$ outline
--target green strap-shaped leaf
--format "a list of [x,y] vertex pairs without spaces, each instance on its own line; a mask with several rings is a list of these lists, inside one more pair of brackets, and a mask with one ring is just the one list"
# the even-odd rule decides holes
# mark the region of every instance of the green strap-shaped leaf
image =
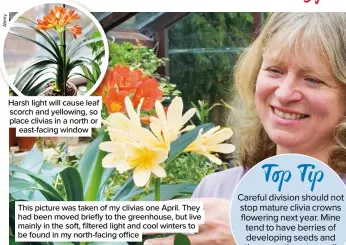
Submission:
[[9,201],[9,223],[11,230],[12,234],[15,234],[16,227],[15,222],[15,202],[18,201],[27,201],[25,200],[17,199],[19,200],[15,200]]
[[[34,173],[39,173],[40,170],[44,160],[44,158],[43,154],[38,148],[34,147],[24,156],[24,157],[20,162],[18,165],[18,166]],[[19,175],[15,175],[13,176],[17,176]]]
[[100,67],[94,60],[87,58],[81,57],[77,58],[77,59],[70,62],[67,67],[67,70],[70,71],[75,67],[80,65],[84,65],[88,64],[92,66],[99,75],[101,72]]
[[34,85],[35,87],[37,83],[44,83],[43,77],[41,76],[46,75],[46,81],[49,77],[48,81],[55,81],[56,77],[55,64],[53,64],[49,61],[43,61],[38,63],[37,63],[20,72],[18,72],[16,77],[13,83],[18,89],[19,90],[24,94],[31,90]]
[[[170,200],[184,193],[191,194],[193,193],[197,186],[196,184],[189,182],[185,183],[177,184],[169,184],[161,185],[160,188],[160,197],[161,201],[165,201]],[[142,201],[151,201],[155,200],[155,194],[154,192],[140,199]]]
[[41,47],[50,53],[56,60],[60,60],[59,56],[50,49],[48,48],[43,44],[37,41],[30,37],[25,35],[18,32],[17,32],[10,30],[9,33],[25,39],[34,43]]
[[[131,201],[134,196],[141,194],[146,192],[145,188],[134,188],[134,189],[129,192],[129,193],[118,200],[119,201]],[[153,185],[152,187],[150,187],[148,191],[153,191],[154,189]]]
[[26,242],[17,242],[15,241],[15,237],[14,236],[10,236],[9,239],[9,245],[28,245],[28,243]]
[[9,204],[9,217],[13,219],[15,219],[15,202],[18,201],[26,201],[24,200],[17,200],[13,201],[10,201]]
[[179,233],[175,235],[174,240],[174,245],[191,245],[191,243],[188,237],[187,236],[187,235]]
[[30,196],[24,191],[25,192],[16,192],[9,195],[9,200],[22,200],[26,201],[31,200]]
[[70,73],[69,79],[75,76],[79,76],[83,77],[87,80],[93,83],[95,83],[95,82],[92,77],[92,76],[87,75],[89,76],[84,75],[86,74],[76,73],[72,73],[71,75]]
[[[62,62],[62,58],[60,53],[58,44],[56,42],[51,36],[48,32],[39,30],[37,30],[35,26],[26,23],[22,23],[16,22],[18,23],[13,23],[13,26],[11,27],[17,27],[29,29],[34,31],[46,40],[52,48],[55,53],[56,53],[58,57]],[[36,25],[37,25],[37,23],[27,18],[23,17],[21,18],[27,20]]]
[[[38,174],[40,170],[43,163],[44,159],[43,153],[37,148],[33,147],[24,157],[21,161],[17,166],[32,172],[36,174]],[[34,190],[32,190],[36,188],[27,188],[28,191],[24,191],[21,193],[16,192],[16,193],[11,193],[14,198],[16,199],[21,198],[19,199],[24,199],[31,200],[34,194]],[[11,176],[16,178],[25,180],[31,183],[36,186],[35,182],[32,179],[32,178],[25,174],[19,173],[15,173]]]
[[114,168],[106,168],[108,169],[104,169],[102,177],[99,191],[97,199],[98,201],[103,200],[103,193],[106,186],[107,181],[109,177],[113,174],[114,170]]
[[17,80],[18,78],[18,74],[22,74],[24,70],[25,70],[31,67],[40,62],[46,61],[50,61],[53,64],[58,64],[55,60],[49,57],[45,56],[35,56],[37,57],[33,57],[27,60],[23,65],[18,71],[16,77]]
[[87,90],[90,90],[96,82],[98,80],[95,80],[92,72],[86,65],[79,65],[79,66],[83,72],[84,75],[87,80]]
[[12,171],[26,174],[36,181],[43,189],[52,194],[52,197],[50,198],[54,199],[54,197],[56,201],[64,201],[63,197],[48,183],[41,178],[40,176],[22,168],[15,166],[9,166],[9,170]]
[[102,48],[99,52],[95,57],[94,59],[97,61],[101,60],[101,58],[105,55],[105,51],[103,46]]
[[102,160],[106,155],[107,153],[100,150],[98,145],[102,142],[109,140],[109,137],[107,131],[95,139],[90,144],[85,151],[79,163],[78,169],[81,177],[84,188],[84,199],[88,201],[95,201],[97,198],[100,185],[104,169],[103,170],[102,164]]
[[[35,83],[36,85],[39,81],[40,84],[45,83],[44,81],[48,79],[46,78],[49,78],[48,83],[49,81],[51,82],[55,81],[56,76],[54,70],[53,71],[52,67],[46,66],[40,66],[36,68],[39,70],[31,73],[32,76],[29,77],[29,79],[24,79],[19,82],[22,83],[18,86],[24,87],[21,90],[23,93],[24,94],[33,89],[34,85],[36,87]],[[43,76],[47,77],[43,80]],[[51,75],[46,75],[49,74]],[[23,84],[24,86],[21,85]]]
[[29,59],[17,73],[15,78],[14,83],[21,82],[23,81],[21,80],[27,80],[31,77],[29,76],[34,76],[36,72],[40,71],[44,69],[56,69],[56,66],[61,65],[60,63],[55,63],[57,62],[53,60],[48,57],[39,56],[41,57],[36,57],[33,59]]
[[121,200],[131,192],[133,191],[137,191],[139,189],[135,184],[133,180],[133,177],[130,177],[122,186],[113,198],[112,200],[115,201],[119,201]]
[[47,83],[51,81],[51,78],[48,78],[44,80],[40,83],[36,85],[31,88],[30,89],[29,91],[25,92],[25,95],[32,96],[34,96],[42,94],[46,88]]
[[10,233],[8,234],[12,235],[15,234],[15,230],[16,229],[15,225],[16,227],[15,223],[15,219],[14,219],[10,217],[9,220],[9,225]]
[[51,201],[58,201],[57,197],[52,193],[44,189],[43,188],[23,179],[21,179],[14,177],[10,177],[9,180],[9,194],[15,199],[20,199],[24,198],[26,200],[32,200],[27,195],[23,195],[25,196],[23,197],[19,195],[15,195],[13,194],[19,193],[23,193],[24,191],[31,190],[36,190],[40,191],[43,196],[44,196],[46,200]]
[[66,166],[64,165],[58,164],[54,164],[45,162],[42,164],[40,177],[44,180],[49,183],[52,183],[53,180],[56,176],[58,174],[66,168]]
[[187,147],[196,139],[198,134],[201,128],[205,132],[212,128],[214,124],[208,123],[199,126],[192,130],[187,132],[178,138],[178,139],[171,143],[170,147],[170,151],[168,159],[166,161],[166,165],[168,164],[178,156]]
[[61,173],[60,171],[60,176],[63,182],[67,196],[67,201],[82,201],[84,200],[83,196],[83,186],[79,172],[75,168],[71,167],[66,167]]
[[35,183],[32,183],[24,179],[22,179],[15,177],[9,177],[9,194],[10,194],[26,190],[31,190],[33,189],[42,190],[42,188],[38,186],[35,185]]
[[104,40],[101,37],[100,38],[96,38],[88,40],[89,41],[84,42],[76,47],[77,48],[71,49],[70,53],[68,53],[69,58],[70,57],[74,57],[73,56],[78,50],[87,45],[93,43],[98,42]]

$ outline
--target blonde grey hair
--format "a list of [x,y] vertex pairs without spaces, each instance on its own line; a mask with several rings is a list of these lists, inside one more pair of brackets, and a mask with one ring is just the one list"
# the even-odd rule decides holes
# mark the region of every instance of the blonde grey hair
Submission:
[[[255,89],[257,77],[262,63],[262,55],[276,43],[275,55],[279,56],[284,56],[293,51],[297,55],[303,60],[308,59],[310,55],[316,52],[323,55],[325,59],[329,61],[329,66],[328,68],[338,81],[346,86],[346,13],[274,13],[270,17],[260,34],[252,44],[240,57],[235,67],[234,77],[235,79],[236,94],[233,103],[240,110],[236,110],[238,120],[231,119],[230,123],[236,133],[236,143],[238,146],[238,156],[241,163],[250,167],[263,160],[276,154],[276,147],[265,131],[256,112],[255,105]],[[330,148],[328,164],[336,171],[340,173],[346,173],[346,117],[340,124],[336,126],[334,132],[335,144]],[[302,54],[299,50],[305,50]]]

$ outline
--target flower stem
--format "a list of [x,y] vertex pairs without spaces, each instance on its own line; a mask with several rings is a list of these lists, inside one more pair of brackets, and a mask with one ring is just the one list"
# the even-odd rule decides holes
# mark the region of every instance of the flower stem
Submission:
[[155,181],[155,201],[160,201],[160,178],[156,178]]
[[59,92],[63,91],[64,92],[65,77],[66,56],[66,49],[64,33],[63,32],[59,32],[60,50],[61,57],[63,58],[62,62],[61,63],[62,67],[58,67],[58,69],[57,74],[58,72],[57,79],[55,85],[55,89]]
[[63,48],[64,43],[63,34],[62,32],[58,32],[59,38],[60,53],[63,58],[64,51]]
[[[66,27],[63,32],[63,64],[64,62],[63,75],[64,78],[63,83],[63,94],[65,97],[66,93],[66,89],[67,77],[66,71],[67,73],[66,62]],[[64,7],[65,9],[65,4],[63,5]]]

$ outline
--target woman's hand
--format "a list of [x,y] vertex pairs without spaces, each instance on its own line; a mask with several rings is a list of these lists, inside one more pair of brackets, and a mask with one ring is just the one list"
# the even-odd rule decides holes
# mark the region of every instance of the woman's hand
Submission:
[[[231,232],[230,223],[229,216],[230,218],[230,202],[226,200],[214,198],[203,198],[199,199],[191,199],[191,201],[203,201],[204,208],[205,214],[205,224],[199,225],[199,233],[194,234],[188,236],[190,240],[192,245],[236,245],[235,241]],[[152,239],[145,241],[144,245],[174,245],[174,235],[173,237]]]

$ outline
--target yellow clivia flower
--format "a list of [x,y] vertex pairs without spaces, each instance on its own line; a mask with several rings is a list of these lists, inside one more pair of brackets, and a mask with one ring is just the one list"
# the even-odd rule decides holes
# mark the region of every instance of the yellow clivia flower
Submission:
[[195,141],[190,144],[183,152],[192,152],[206,156],[209,160],[217,164],[222,164],[222,162],[219,158],[212,154],[212,152],[228,154],[234,152],[235,146],[231,144],[221,143],[228,139],[233,135],[233,131],[229,128],[224,128],[220,130],[220,125],[211,129],[203,134],[201,129]]
[[145,186],[149,180],[152,173],[161,178],[166,176],[166,171],[159,165],[162,163],[168,158],[168,150],[164,148],[158,148],[157,145],[160,144],[154,135],[152,135],[150,131],[144,128],[137,128],[139,129],[134,129],[131,135],[135,135],[133,142],[118,143],[113,141],[107,142],[102,142],[99,147],[102,151],[110,152],[107,156],[103,158],[102,166],[106,168],[112,168],[114,167],[121,173],[134,168],[134,173],[133,175],[134,181],[137,186]]
[[169,148],[168,148],[148,129],[141,127],[140,120],[140,109],[141,105],[139,105],[136,113],[129,98],[126,96],[125,101],[128,117],[127,117],[121,113],[112,114],[105,122],[107,126],[111,140],[107,142],[102,142],[99,146],[100,149],[110,153],[105,157],[103,158],[102,165],[106,168],[112,168],[114,167],[121,173],[134,168],[134,173],[133,175],[134,181],[137,186],[145,186],[149,180],[152,173],[158,177],[165,177],[167,172],[160,166],[168,157]]
[[104,122],[107,127],[111,140],[119,142],[134,142],[133,138],[129,134],[132,128],[141,128],[140,116],[140,112],[141,106],[143,102],[142,98],[137,108],[137,113],[135,110],[129,97],[125,97],[125,105],[128,117],[120,112],[115,113],[110,115]]
[[159,101],[156,101],[155,106],[157,117],[151,117],[150,120],[151,120],[150,127],[152,131],[159,140],[168,148],[171,142],[175,141],[181,133],[194,129],[195,127],[194,125],[190,125],[184,128],[184,126],[191,118],[196,112],[195,108],[189,109],[183,116],[183,102],[181,97],[175,97],[172,101],[167,111],[167,116],[165,113],[164,109],[162,105]]

